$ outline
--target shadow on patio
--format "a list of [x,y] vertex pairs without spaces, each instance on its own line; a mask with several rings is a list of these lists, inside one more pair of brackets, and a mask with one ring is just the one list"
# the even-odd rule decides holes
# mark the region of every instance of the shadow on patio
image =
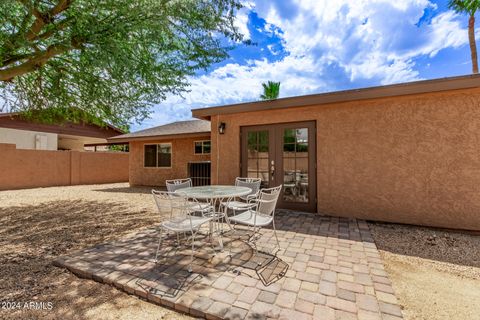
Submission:
[[[388,306],[401,317],[389,280],[365,222],[356,220],[307,214],[278,209],[277,220],[278,234],[282,250],[269,270],[263,268],[265,261],[272,260],[272,256],[260,254],[254,258],[264,260],[260,267],[257,262],[252,262],[253,249],[244,242],[224,236],[225,252],[212,256],[212,247],[199,239],[196,244],[199,249],[193,263],[193,273],[186,272],[190,259],[190,249],[177,247],[173,237],[164,247],[163,254],[170,252],[169,256],[156,265],[152,260],[156,248],[158,234],[154,228],[146,229],[135,235],[115,242],[99,246],[60,258],[56,263],[67,268],[79,276],[106,283],[155,303],[200,317],[210,316],[232,319],[276,317],[315,316],[315,312],[348,312],[353,316],[357,315],[356,299],[375,299],[376,289],[389,291],[381,293],[389,300]],[[269,252],[275,241],[272,229],[265,229],[258,242],[259,252]],[[267,278],[267,283],[263,283],[260,278],[261,273]],[[380,313],[378,299],[372,302]]]
[[[79,200],[69,201],[46,201],[40,204],[4,207],[0,208],[0,280],[1,301],[33,301],[53,303],[53,310],[20,310],[2,311],[1,318],[58,319],[87,319],[98,318],[92,310],[110,310],[125,309],[126,314],[136,309],[141,312],[139,302],[132,301],[123,293],[110,287],[80,280],[66,270],[54,267],[52,262],[59,256],[100,243],[120,238],[140,228],[151,225],[158,220],[158,215],[150,212],[141,212],[121,203]],[[159,315],[171,313],[155,306]]]

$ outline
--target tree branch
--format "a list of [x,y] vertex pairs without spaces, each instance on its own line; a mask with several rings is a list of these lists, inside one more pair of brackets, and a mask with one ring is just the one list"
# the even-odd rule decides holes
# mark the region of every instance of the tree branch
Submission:
[[50,15],[53,16],[55,16],[60,13],[64,11],[70,6],[73,1],[74,0],[59,0],[59,1],[55,7],[50,11]]
[[33,71],[39,68],[45,64],[50,58],[68,51],[72,49],[72,46],[67,46],[63,44],[56,44],[58,45],[53,45],[47,48],[47,50],[41,52],[29,60],[23,63],[13,67],[1,70],[0,71],[0,81],[10,81],[14,78]]
[[34,22],[27,33],[26,36],[27,39],[32,36],[35,32],[39,32],[46,22],[45,21],[45,15],[40,12],[37,7],[29,1],[27,0],[19,0],[29,11],[36,18]]
[[[29,42],[35,39],[46,24],[53,22],[55,16],[64,11],[69,7],[73,0],[59,0],[57,4],[51,10],[46,13],[41,13],[36,7],[32,6],[32,12],[36,19],[25,36],[25,37]],[[25,0],[22,0],[23,4]]]
[[40,34],[33,39],[31,40],[44,40],[50,37],[58,31],[65,29],[70,21],[73,20],[70,16],[69,18],[66,18],[58,23],[59,24],[54,24],[52,29],[48,31],[46,31]]
[[6,56],[2,62],[2,66],[6,66],[19,61],[22,60],[27,59],[33,56],[33,52],[32,54],[21,54]]

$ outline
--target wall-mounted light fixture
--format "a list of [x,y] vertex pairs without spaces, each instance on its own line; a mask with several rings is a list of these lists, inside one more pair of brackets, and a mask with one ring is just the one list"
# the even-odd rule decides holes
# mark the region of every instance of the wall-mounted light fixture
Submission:
[[218,130],[219,134],[224,134],[225,132],[226,127],[226,123],[224,122],[220,122],[219,127],[218,125]]

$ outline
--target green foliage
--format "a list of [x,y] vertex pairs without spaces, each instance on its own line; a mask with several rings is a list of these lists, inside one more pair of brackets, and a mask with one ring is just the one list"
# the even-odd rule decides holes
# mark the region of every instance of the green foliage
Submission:
[[[22,115],[21,113],[22,118],[33,122],[37,122],[51,124],[61,124],[67,120],[76,123],[90,123],[95,124],[102,127],[106,126],[106,122],[101,119],[90,114],[80,109],[76,108],[69,108],[57,107],[55,108],[41,108],[29,109],[23,110]],[[128,124],[123,124],[118,127],[123,130],[124,130],[129,128]]]
[[129,152],[129,144],[125,144],[123,145],[109,145],[108,148],[109,151],[120,152]]
[[301,130],[297,129],[286,129],[284,130],[283,141],[283,149],[284,151],[293,152],[308,152],[308,143],[302,142],[298,140],[298,136],[301,135]]
[[269,81],[266,83],[262,83],[263,89],[264,90],[263,94],[259,97],[263,100],[270,100],[277,99],[279,95],[280,89],[280,82],[277,82]]
[[[152,105],[162,102],[168,94],[180,94],[188,89],[188,76],[194,75],[197,70],[205,68],[226,58],[230,47],[223,44],[226,37],[231,44],[240,41],[242,37],[233,25],[235,13],[241,6],[237,0],[44,0],[2,0],[0,4],[0,100],[10,111],[27,111],[25,116],[40,115],[41,121],[61,117],[77,121],[80,115],[75,111],[95,122],[107,121],[118,126],[126,125],[130,119],[142,120],[149,114]],[[49,110],[39,114],[38,110]]]
[[478,61],[478,57],[476,44],[475,33],[475,14],[480,8],[480,0],[449,0],[448,6],[452,9],[459,13],[469,14],[468,33],[472,64],[472,72],[475,74],[479,72]]
[[268,152],[269,146],[268,148],[269,142],[269,133],[266,129],[261,131],[256,131],[248,132],[247,137],[247,141],[248,149],[251,150],[255,150],[259,152]]
[[470,16],[474,16],[476,12],[476,11],[480,9],[480,0],[449,0],[448,4],[449,8],[455,10],[456,12],[469,14]]

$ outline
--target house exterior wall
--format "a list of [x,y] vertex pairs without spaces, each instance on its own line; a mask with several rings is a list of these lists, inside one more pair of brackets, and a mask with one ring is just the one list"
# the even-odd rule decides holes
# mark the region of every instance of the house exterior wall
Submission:
[[[463,229],[480,230],[480,88],[434,93],[339,103],[327,105],[292,108],[279,110],[250,112],[212,116],[212,183],[231,184],[240,173],[240,126],[316,120],[317,157],[317,212],[333,215],[394,222]],[[220,122],[226,122],[226,133],[219,136],[217,128]]]
[[[163,140],[135,141],[130,141],[130,152],[129,177],[130,185],[159,186],[165,186],[165,180],[172,179],[188,178],[188,163],[196,161],[210,161],[210,155],[196,155],[194,152],[194,141],[210,140],[210,136],[200,136],[193,138],[179,138]],[[144,144],[155,144],[158,143],[172,143],[172,168],[160,168],[144,167]]]
[[[57,134],[53,133],[42,132],[4,128],[0,127],[0,143],[11,144],[15,144],[18,149],[29,149],[33,150],[37,149],[44,150],[57,150],[58,136]],[[43,136],[46,140],[43,146],[36,142],[38,136]]]
[[104,153],[69,151],[32,150],[16,149],[14,144],[0,144],[0,167],[2,171],[0,175],[0,190],[4,190],[28,188],[72,185],[104,183],[123,182],[128,181],[128,167],[129,157],[127,153],[112,152]]

